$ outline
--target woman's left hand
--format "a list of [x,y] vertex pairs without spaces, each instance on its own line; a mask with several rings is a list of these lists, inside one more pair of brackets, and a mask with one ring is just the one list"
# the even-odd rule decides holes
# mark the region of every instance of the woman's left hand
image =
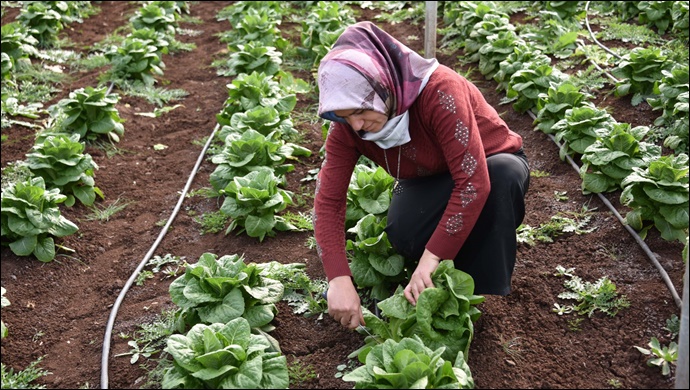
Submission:
[[404,290],[404,294],[406,298],[412,305],[416,305],[418,297],[424,289],[434,287],[433,283],[431,279],[431,275],[437,268],[441,259],[426,249],[425,250],[408,284]]

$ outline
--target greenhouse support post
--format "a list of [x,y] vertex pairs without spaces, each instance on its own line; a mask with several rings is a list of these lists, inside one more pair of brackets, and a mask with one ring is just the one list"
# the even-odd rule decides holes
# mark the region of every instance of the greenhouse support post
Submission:
[[425,30],[424,52],[425,58],[435,58],[436,46],[437,22],[437,1],[426,1]]
[[689,384],[688,377],[688,342],[689,344],[688,333],[690,330],[688,327],[688,318],[690,313],[688,313],[689,305],[689,280],[688,256],[686,255],[685,260],[685,271],[684,276],[681,315],[679,337],[679,344],[675,388],[678,389],[688,389]]

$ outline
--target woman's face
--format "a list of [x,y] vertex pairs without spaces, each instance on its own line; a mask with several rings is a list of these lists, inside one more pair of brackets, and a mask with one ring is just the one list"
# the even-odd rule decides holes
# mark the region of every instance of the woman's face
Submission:
[[333,111],[334,114],[346,120],[349,125],[351,126],[354,131],[362,131],[375,133],[381,130],[388,120],[388,116],[376,111],[359,109],[353,110],[337,110]]

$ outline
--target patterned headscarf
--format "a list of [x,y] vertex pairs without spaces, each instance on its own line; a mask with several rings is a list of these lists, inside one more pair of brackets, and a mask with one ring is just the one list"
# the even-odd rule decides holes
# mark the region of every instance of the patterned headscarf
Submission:
[[391,118],[404,114],[414,102],[429,75],[439,65],[437,60],[424,58],[370,22],[360,22],[348,27],[337,40],[331,50],[320,62],[318,73],[318,80],[320,93],[318,114],[325,119],[345,122],[334,114],[333,110],[343,110],[358,109],[373,110],[384,114]]

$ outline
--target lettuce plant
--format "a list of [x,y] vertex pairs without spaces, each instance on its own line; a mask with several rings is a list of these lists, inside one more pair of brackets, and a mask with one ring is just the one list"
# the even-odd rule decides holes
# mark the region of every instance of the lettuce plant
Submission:
[[282,53],[287,47],[288,43],[286,39],[282,38],[281,32],[276,26],[281,23],[281,13],[271,6],[266,4],[271,2],[261,2],[262,4],[256,4],[259,2],[254,2],[255,4],[247,3],[244,7],[239,3],[227,8],[234,8],[242,11],[231,17],[232,30],[225,32],[220,35],[220,41],[228,43],[228,48],[232,51],[236,50],[238,45],[243,45],[254,42],[258,47],[262,46],[273,47]]
[[273,131],[278,131],[281,137],[285,139],[297,134],[292,121],[290,117],[284,118],[279,110],[272,106],[257,106],[244,112],[237,112],[231,116],[230,123],[226,129],[221,129],[218,134],[223,140],[229,131],[242,132],[253,129],[266,136]]
[[32,2],[21,9],[17,19],[19,22],[28,28],[30,33],[38,42],[40,47],[45,48],[51,47],[55,45],[57,41],[58,34],[64,27],[61,13],[53,9],[45,2]]
[[536,48],[532,43],[528,43],[522,40],[517,40],[514,45],[513,52],[507,56],[504,60],[499,63],[498,68],[493,77],[494,81],[498,82],[497,90],[503,90],[507,91],[511,78],[516,72],[525,68],[535,68],[541,65],[549,65],[551,61],[549,57]]
[[392,296],[378,303],[382,316],[378,317],[364,308],[364,317],[370,335],[365,338],[365,345],[351,354],[350,357],[365,356],[367,350],[388,339],[399,341],[406,337],[418,336],[427,347],[434,349],[445,347],[441,357],[452,362],[461,351],[465,360],[469,357],[469,347],[474,334],[474,324],[482,314],[475,306],[484,301],[484,297],[474,295],[474,281],[470,275],[454,268],[453,260],[443,260],[431,277],[435,287],[425,289],[420,295],[415,307],[408,302],[403,293],[403,287],[399,286]]
[[643,239],[652,225],[645,226],[645,221],[651,221],[660,232],[663,239],[670,241],[677,240],[683,244],[686,238],[689,224],[688,211],[689,204],[688,155],[682,153],[678,155],[663,156],[652,162],[645,168],[632,167],[633,172],[622,181],[623,190],[620,196],[620,202],[633,209],[626,214],[625,220],[633,229],[637,230]]
[[638,126],[632,129],[629,123],[615,123],[612,127],[611,133],[607,136],[597,139],[593,144],[586,148],[581,158],[583,164],[580,169],[580,175],[582,179],[582,189],[584,194],[609,192],[621,189],[622,180],[632,173],[632,167],[645,167],[652,161],[661,156],[661,146],[641,141],[650,130],[648,126]]
[[230,125],[232,115],[239,112],[244,112],[259,106],[268,106],[273,107],[278,111],[279,115],[282,119],[287,119],[290,113],[296,105],[297,99],[295,94],[287,91],[275,77],[267,74],[254,71],[248,74],[244,73],[238,75],[231,83],[227,85],[228,91],[228,97],[220,113],[216,115],[217,121],[222,125]]
[[347,198],[347,204],[345,222],[346,230],[354,227],[361,219],[370,214],[380,218],[385,217],[389,207],[392,194],[391,192],[394,179],[381,167],[371,167],[365,164],[357,164],[354,169],[348,189]]
[[509,18],[502,14],[486,13],[481,20],[475,24],[464,42],[465,53],[457,59],[469,63],[478,62],[480,58],[480,48],[489,42],[489,37],[504,31],[515,31],[515,27],[510,23]]
[[343,3],[327,1],[318,1],[315,5],[311,7],[309,12],[302,22],[301,39],[301,47],[297,48],[298,54],[307,59],[312,59],[312,66],[318,66],[319,62],[332,46],[335,41],[342,33],[346,27],[356,22],[352,9]]
[[397,254],[390,244],[385,231],[387,217],[379,218],[369,213],[347,232],[356,234],[355,240],[347,239],[346,247],[355,284],[362,288],[371,288],[370,297],[381,300],[390,297],[392,289],[397,285],[405,280],[408,275],[405,268],[406,262],[403,256]]
[[583,154],[586,148],[593,144],[597,139],[610,136],[612,126],[616,123],[615,119],[605,110],[597,108],[591,102],[586,102],[583,105],[566,110],[564,117],[554,124],[551,129],[551,133],[555,133],[555,138],[557,142],[563,142],[561,146],[559,154],[561,159],[565,160],[566,155],[571,157],[577,153]]
[[94,173],[98,166],[89,154],[83,154],[85,145],[79,141],[80,135],[75,133],[70,135],[58,133],[47,137],[42,143],[35,144],[30,152],[26,156],[26,164],[35,175],[43,177],[48,188],[58,188],[62,194],[67,196],[65,206],[74,206],[75,198],[80,200],[82,204],[89,206],[93,205],[97,195],[104,199],[102,191],[95,186]]
[[245,264],[244,257],[235,254],[218,257],[211,253],[204,253],[195,264],[188,264],[184,274],[172,282],[169,288],[171,299],[179,308],[176,314],[176,327],[181,331],[190,326],[200,323],[210,324],[218,322],[225,323],[230,320],[242,317],[246,319],[251,328],[256,329],[271,330],[270,324],[277,311],[275,304],[282,298],[284,287],[280,282],[260,274],[262,270],[255,264]]
[[7,57],[8,62],[7,66],[3,61],[2,73],[3,79],[9,78],[9,74],[12,69],[16,69],[21,64],[25,67],[30,65],[30,57],[37,55],[37,50],[38,40],[29,34],[28,28],[16,21],[2,25],[1,30],[1,50],[4,58]]
[[689,68],[687,64],[675,64],[671,70],[662,70],[663,77],[660,81],[657,89],[654,90],[655,95],[646,100],[654,110],[662,110],[662,114],[654,121],[654,125],[666,127],[665,134],[664,146],[671,148],[677,153],[683,152],[688,153],[688,104]]
[[155,46],[153,41],[149,40],[144,40],[130,36],[127,36],[121,46],[112,46],[104,55],[110,62],[112,66],[110,71],[114,79],[119,79],[140,81],[147,86],[152,86],[156,81],[154,75],[162,76],[165,66],[160,57],[159,48]]
[[[448,48],[453,50],[462,48],[465,42],[464,40],[470,33],[476,24],[482,21],[484,16],[488,13],[497,14],[496,6],[495,2],[491,1],[481,2],[466,1],[464,2],[443,2],[443,15],[444,27],[440,28],[438,32],[442,35],[441,42],[441,48]],[[507,18],[508,14],[499,14]]]
[[218,75],[225,76],[235,76],[244,73],[248,74],[253,72],[257,72],[272,76],[279,72],[282,61],[282,53],[271,46],[266,46],[259,42],[249,42],[237,45],[235,51],[230,54],[228,59],[220,68],[217,72]]
[[343,380],[349,382],[355,382],[355,389],[436,389],[451,388],[470,389],[474,388],[474,382],[470,369],[465,360],[462,352],[458,352],[453,364],[442,357],[445,346],[434,350],[425,345],[417,335],[411,337],[404,337],[399,342],[391,339],[386,340],[381,344],[375,346],[364,352],[361,361],[364,365],[343,376]]
[[521,69],[516,71],[511,77],[508,83],[505,98],[501,100],[501,104],[513,102],[513,108],[518,112],[523,113],[535,107],[540,94],[548,91],[553,84],[559,84],[567,80],[568,76],[557,69],[548,64],[540,62],[529,62]]
[[226,215],[233,218],[225,234],[238,229],[237,235],[245,232],[251,237],[255,237],[262,241],[266,236],[273,237],[276,231],[285,231],[296,230],[296,227],[288,223],[281,216],[275,215],[292,203],[292,192],[278,188],[279,179],[269,167],[262,167],[257,170],[251,172],[244,176],[237,176],[223,189],[218,192],[225,198],[220,210]]
[[640,47],[636,47],[622,57],[622,59],[610,73],[620,80],[616,83],[615,96],[624,96],[632,93],[631,105],[636,106],[654,94],[655,88],[657,91],[659,82],[663,77],[662,70],[669,70],[674,62],[668,60],[667,54],[657,47],[644,48]]
[[79,140],[94,140],[105,134],[111,141],[118,142],[124,133],[123,119],[119,115],[116,105],[119,100],[118,94],[107,94],[107,87],[95,88],[89,86],[70,92],[68,98],[60,100],[57,104],[50,107],[49,111],[56,120],[56,131],[79,134]]
[[487,37],[488,42],[479,49],[479,70],[486,79],[492,79],[499,69],[500,63],[513,53],[516,42],[520,40],[517,34],[512,30],[506,30]]
[[145,28],[149,28],[169,36],[174,36],[176,32],[178,16],[172,8],[168,9],[160,6],[160,3],[176,3],[172,2],[153,1],[141,6],[129,20],[134,30]]
[[58,205],[68,198],[56,189],[46,190],[45,182],[42,177],[35,177],[27,180],[17,182],[3,190],[1,201],[2,245],[8,245],[14,254],[18,256],[28,256],[33,254],[37,259],[43,262],[51,262],[55,256],[55,245],[53,237],[63,237],[75,233],[78,229],[77,225],[62,216]]
[[265,136],[251,128],[242,133],[231,132],[225,139],[225,148],[211,159],[213,163],[218,165],[210,177],[210,182],[216,191],[224,189],[235,176],[243,176],[252,171],[262,167],[272,168],[277,177],[284,177],[285,174],[294,170],[294,165],[285,162],[289,159],[296,159],[300,156],[311,156],[311,150],[292,143],[287,143],[279,138],[277,131]]
[[246,319],[239,317],[223,323],[201,324],[194,325],[187,334],[173,334],[168,339],[165,351],[173,357],[173,365],[165,370],[161,384],[164,389],[182,388],[187,389],[198,388],[221,389],[271,389],[288,388],[289,380],[286,358],[280,352],[273,349],[271,344],[264,336],[252,334],[250,323]]
[[583,102],[587,102],[592,96],[585,92],[581,92],[580,89],[570,82],[566,81],[556,85],[551,85],[547,91],[538,95],[536,106],[538,113],[534,122],[536,129],[548,134],[552,132],[552,128],[555,123],[564,117],[567,110],[576,107],[580,106]]

